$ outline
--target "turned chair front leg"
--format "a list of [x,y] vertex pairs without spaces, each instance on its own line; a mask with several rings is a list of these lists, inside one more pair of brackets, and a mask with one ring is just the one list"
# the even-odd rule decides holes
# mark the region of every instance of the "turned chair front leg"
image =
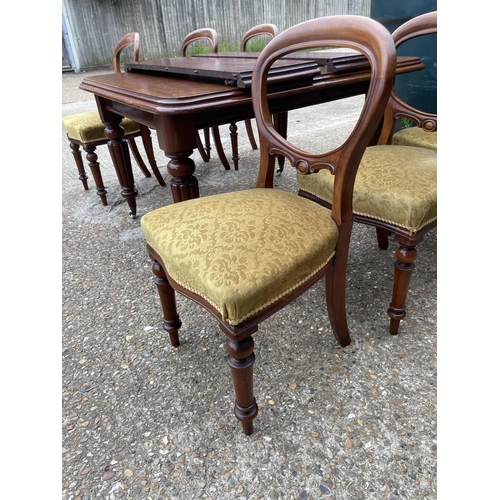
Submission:
[[97,194],[100,196],[102,205],[107,207],[107,198],[106,196],[107,192],[104,185],[101,173],[100,165],[98,161],[97,162],[98,157],[96,153],[95,154],[96,146],[94,145],[83,145],[84,149],[86,153],[86,158],[89,164],[96,187]]
[[154,280],[157,287],[161,303],[164,318],[163,321],[163,328],[169,335],[172,347],[177,347],[180,345],[178,331],[182,324],[177,313],[176,304],[175,292],[168,281],[167,277],[162,267],[158,261],[154,260],[152,267],[153,272],[155,276]]
[[237,123],[231,123],[229,129],[232,148],[232,158],[235,170],[238,170],[239,162],[238,138],[238,131],[237,133],[238,128],[236,124]]
[[75,160],[77,167],[79,175],[79,179],[83,185],[85,190],[88,190],[88,183],[87,181],[88,177],[85,171],[79,144],[74,142],[70,142],[70,147],[72,151],[72,154]]
[[207,159],[206,161],[209,161],[210,159],[211,144],[210,141],[210,129],[207,128],[203,130],[204,138],[205,142],[204,149],[206,153]]
[[409,246],[401,244],[396,251],[396,260],[394,264],[395,271],[393,289],[393,294],[391,303],[387,312],[391,319],[389,330],[392,335],[397,335],[400,321],[404,319],[406,315],[406,299],[409,287],[411,276],[415,266],[414,262],[417,257],[417,252],[414,246]]
[[238,342],[228,338],[226,340],[226,350],[228,354],[227,361],[231,369],[236,397],[234,409],[234,413],[237,419],[242,422],[243,431],[247,435],[253,434],[253,421],[257,415],[258,409],[253,393],[253,365],[255,361],[255,355],[253,351],[254,345],[253,338],[250,336]]

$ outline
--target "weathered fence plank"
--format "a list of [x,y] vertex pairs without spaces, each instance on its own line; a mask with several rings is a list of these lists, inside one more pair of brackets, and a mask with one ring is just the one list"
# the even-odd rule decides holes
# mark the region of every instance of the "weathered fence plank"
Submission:
[[111,66],[111,58],[115,44],[125,34],[135,31],[141,35],[141,59],[149,59],[162,57],[172,57],[178,54],[181,41],[190,32],[201,27],[211,27],[218,32],[221,43],[229,47],[237,48],[244,33],[253,26],[264,23],[272,23],[278,26],[280,31],[305,20],[329,15],[352,14],[369,16],[371,0],[104,0],[63,0],[63,17],[74,69],[78,71]]

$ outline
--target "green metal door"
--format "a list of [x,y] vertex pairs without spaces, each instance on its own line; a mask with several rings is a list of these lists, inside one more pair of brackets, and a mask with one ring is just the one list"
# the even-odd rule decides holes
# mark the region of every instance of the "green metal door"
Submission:
[[[403,44],[398,50],[398,55],[419,55],[426,66],[422,71],[397,76],[396,81],[396,90],[398,94],[404,101],[417,108],[430,113],[437,113],[437,35],[426,35]],[[425,13],[437,10],[437,0],[372,0],[370,17],[382,23],[391,33],[402,24],[412,18]]]

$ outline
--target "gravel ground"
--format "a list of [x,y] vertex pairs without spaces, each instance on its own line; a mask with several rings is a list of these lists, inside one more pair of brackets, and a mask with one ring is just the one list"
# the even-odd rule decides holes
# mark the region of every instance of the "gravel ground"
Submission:
[[[162,329],[160,307],[140,226],[140,215],[172,201],[170,187],[161,188],[153,177],[145,179],[135,165],[139,218],[130,220],[105,146],[97,149],[110,204],[102,207],[89,172],[89,191],[83,191],[65,135],[62,129],[62,283],[62,500],[115,499],[153,500],[196,499],[282,499],[389,500],[410,499],[429,500],[437,498],[437,310],[437,233],[433,230],[420,246],[407,303],[408,315],[396,337],[388,333],[387,307],[391,297],[395,243],[386,252],[378,249],[373,228],[355,225],[347,281],[348,319],[353,342],[342,349],[332,335],[328,321],[322,280],[293,304],[264,322],[255,338],[255,394],[260,410],[251,436],[245,436],[233,415],[233,387],[225,360],[224,337],[215,320],[198,305],[179,297],[179,313],[183,322],[180,348],[173,348]],[[194,153],[201,195],[246,188],[254,185],[259,152],[251,150],[243,125],[240,129],[240,171],[225,171],[217,158],[205,163]],[[321,147],[323,120],[337,127],[339,136],[347,131],[361,100],[351,100],[295,112],[290,115],[290,136],[300,133],[304,146]],[[63,74],[63,115],[95,108],[92,95],[77,89],[84,74]],[[276,179],[276,187],[293,191],[297,187],[291,169]],[[158,164],[167,181],[166,160],[153,134]],[[230,150],[227,127],[220,128],[228,155]]]

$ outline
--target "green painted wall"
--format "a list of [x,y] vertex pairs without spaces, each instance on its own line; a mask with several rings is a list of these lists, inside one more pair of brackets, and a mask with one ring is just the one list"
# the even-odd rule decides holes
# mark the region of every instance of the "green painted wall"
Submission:
[[[396,80],[396,90],[399,96],[411,105],[415,107],[431,113],[437,113],[437,35],[428,35],[405,43],[398,50],[398,55],[419,55],[426,66],[424,70],[417,72],[398,76]],[[372,0],[370,17],[379,21],[392,33],[398,27],[409,19],[425,13],[437,10],[437,0]]]

